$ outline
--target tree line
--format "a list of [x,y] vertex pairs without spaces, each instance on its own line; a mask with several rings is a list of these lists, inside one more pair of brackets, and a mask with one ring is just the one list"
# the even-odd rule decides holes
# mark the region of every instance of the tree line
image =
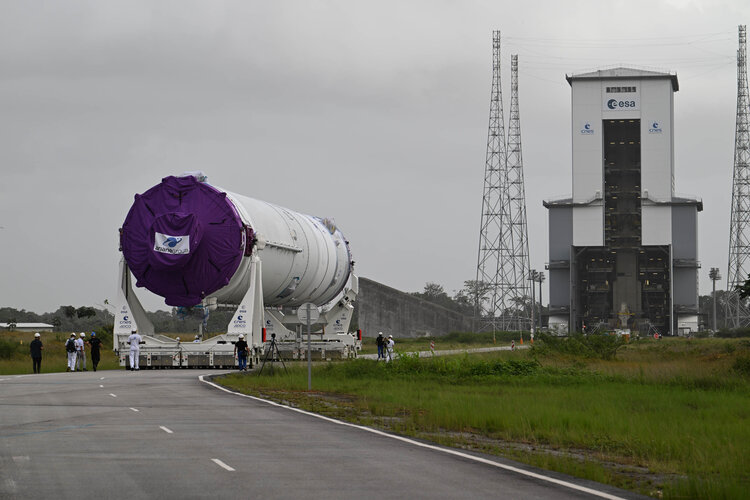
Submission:
[[[55,311],[40,314],[30,311],[8,307],[0,307],[0,323],[8,323],[12,325],[20,323],[45,323],[53,326],[54,331],[61,332],[72,331],[77,332],[81,331],[88,332],[107,328],[112,329],[114,318],[113,314],[106,309],[84,306],[78,308],[68,305],[58,307]],[[202,309],[172,308],[170,312],[162,310],[152,312],[146,312],[147,316],[154,325],[155,333],[197,333],[201,324],[204,320]],[[226,332],[226,329],[235,311],[224,311],[218,310],[211,312],[206,321],[205,332],[210,333]]]

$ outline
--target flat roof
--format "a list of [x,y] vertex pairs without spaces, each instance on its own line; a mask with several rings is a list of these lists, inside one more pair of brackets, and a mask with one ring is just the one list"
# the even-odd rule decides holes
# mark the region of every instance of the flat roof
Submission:
[[605,69],[589,72],[566,75],[566,79],[572,87],[572,80],[622,80],[645,79],[671,79],[673,90],[675,92],[679,90],[679,85],[676,73],[662,72],[624,67],[617,67],[615,68]]
[[[23,323],[19,322],[14,324],[16,328],[53,328],[54,325],[43,323]],[[0,328],[8,328],[11,323],[0,323]]]
[[[645,197],[641,200],[660,205],[678,206],[680,205],[695,206],[698,212],[703,211],[703,201],[699,198],[694,198],[686,196],[674,196],[666,201],[660,201]],[[566,197],[566,198],[543,200],[543,206],[548,209],[553,208],[565,208],[585,206],[590,205],[602,199],[596,197],[590,200],[581,202],[573,202],[572,197]]]

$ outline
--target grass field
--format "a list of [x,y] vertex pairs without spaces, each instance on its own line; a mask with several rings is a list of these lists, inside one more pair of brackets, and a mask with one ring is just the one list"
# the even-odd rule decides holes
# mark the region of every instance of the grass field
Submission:
[[313,375],[313,393],[307,393],[306,366],[291,367],[288,375],[278,372],[262,376],[233,374],[222,379],[222,383],[242,391],[281,401],[332,416],[452,446],[465,447],[505,456],[530,464],[664,498],[746,498],[750,489],[750,364],[750,341],[739,339],[666,339],[636,342],[620,348],[614,359],[558,352],[538,344],[528,351],[427,359],[406,356],[390,365],[364,360],[316,366]]

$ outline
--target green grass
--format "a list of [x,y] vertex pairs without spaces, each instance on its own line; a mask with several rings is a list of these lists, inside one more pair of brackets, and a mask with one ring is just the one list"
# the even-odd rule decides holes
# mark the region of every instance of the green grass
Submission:
[[750,347],[746,340],[722,339],[668,340],[632,343],[620,349],[615,359],[608,360],[545,349],[419,360],[411,355],[389,365],[365,360],[319,365],[313,371],[313,394],[307,393],[306,367],[292,367],[288,373],[258,376],[230,375],[221,382],[247,393],[261,395],[336,417],[454,446],[463,446],[512,458],[538,466],[650,494],[662,494],[667,498],[743,498],[750,489],[750,389],[750,381],[746,368],[750,361]]

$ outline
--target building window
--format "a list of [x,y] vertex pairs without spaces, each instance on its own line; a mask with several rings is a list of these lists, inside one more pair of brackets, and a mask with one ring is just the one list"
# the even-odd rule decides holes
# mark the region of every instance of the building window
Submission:
[[636,86],[613,86],[611,87],[606,87],[606,92],[609,93],[633,93],[637,91]]

